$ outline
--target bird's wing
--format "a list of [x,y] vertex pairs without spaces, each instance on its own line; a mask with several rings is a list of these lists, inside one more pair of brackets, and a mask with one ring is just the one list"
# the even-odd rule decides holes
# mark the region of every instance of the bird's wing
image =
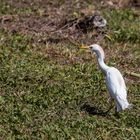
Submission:
[[127,96],[126,88],[123,77],[122,76],[120,72],[115,68],[110,68],[110,71],[109,69],[106,75],[106,83],[109,91],[112,97],[113,96],[118,96],[120,99],[125,100],[126,100]]

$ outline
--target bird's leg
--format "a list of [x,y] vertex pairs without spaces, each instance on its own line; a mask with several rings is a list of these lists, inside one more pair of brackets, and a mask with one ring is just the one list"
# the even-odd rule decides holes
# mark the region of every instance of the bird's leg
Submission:
[[115,116],[118,118],[120,118],[120,115],[118,111],[117,113],[117,107],[115,107]]
[[109,97],[107,102],[111,104],[109,108],[106,112],[106,113],[110,112],[110,111],[113,107],[113,100],[111,96]]

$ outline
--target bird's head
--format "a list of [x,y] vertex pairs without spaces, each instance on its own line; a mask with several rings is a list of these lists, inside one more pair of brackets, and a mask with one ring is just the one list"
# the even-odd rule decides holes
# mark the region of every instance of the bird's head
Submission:
[[101,48],[102,47],[97,44],[93,44],[89,46],[81,46],[82,49],[89,49],[93,52],[95,52],[98,58],[100,58],[104,59],[105,57],[105,55],[103,49]]

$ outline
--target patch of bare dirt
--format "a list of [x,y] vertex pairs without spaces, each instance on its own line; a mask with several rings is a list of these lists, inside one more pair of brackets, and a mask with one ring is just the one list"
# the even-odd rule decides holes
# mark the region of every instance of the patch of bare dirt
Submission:
[[[0,28],[2,28],[11,33],[17,33],[27,35],[36,36],[40,36],[44,39],[38,41],[44,41],[54,43],[58,43],[62,41],[69,41],[72,43],[76,44],[76,42],[83,40],[83,43],[84,42],[88,41],[86,40],[91,38],[92,42],[96,40],[102,39],[104,30],[95,29],[92,28],[91,33],[90,31],[87,35],[87,29],[90,28],[80,26],[83,24],[87,25],[86,24],[86,20],[89,20],[88,19],[84,17],[93,16],[91,15],[95,12],[94,6],[86,13],[85,11],[83,14],[84,8],[86,12],[88,7],[89,3],[81,0],[77,1],[71,1],[65,0],[67,1],[57,0],[59,1],[51,0],[53,1],[45,0],[37,0],[33,1],[29,0],[30,1],[20,0],[21,1],[17,0],[8,1],[10,0],[6,0],[4,1],[5,5],[9,5],[10,8],[18,12],[9,13],[5,14],[0,17]],[[30,12],[27,11],[30,9]],[[24,12],[20,12],[20,10],[22,11]]]
[[26,35],[30,35],[34,37],[41,37],[38,41],[46,43],[46,42],[55,43],[63,42],[68,41],[76,45],[78,42],[85,43],[89,43],[97,42],[103,39],[106,31],[106,28],[99,28],[95,27],[91,21],[92,17],[96,13],[97,9],[95,6],[102,5],[100,6],[105,6],[106,2],[97,0],[93,2],[94,1],[86,1],[80,0],[74,1],[64,0],[66,1],[61,0],[55,1],[57,0],[33,0],[35,1],[29,0],[16,0],[8,1],[10,0],[6,0],[2,2],[12,9],[15,9],[11,12],[4,15],[0,16],[0,28],[1,28],[11,33],[17,33]]

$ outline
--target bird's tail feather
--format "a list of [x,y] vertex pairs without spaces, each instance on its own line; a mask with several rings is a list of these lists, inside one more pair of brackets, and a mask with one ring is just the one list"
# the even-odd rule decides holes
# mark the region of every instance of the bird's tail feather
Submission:
[[130,109],[133,108],[133,105],[128,103],[128,101],[123,102],[125,101],[119,101],[116,103],[117,111],[118,112],[126,109]]
[[128,107],[128,109],[131,109],[135,106],[133,104],[129,104]]

